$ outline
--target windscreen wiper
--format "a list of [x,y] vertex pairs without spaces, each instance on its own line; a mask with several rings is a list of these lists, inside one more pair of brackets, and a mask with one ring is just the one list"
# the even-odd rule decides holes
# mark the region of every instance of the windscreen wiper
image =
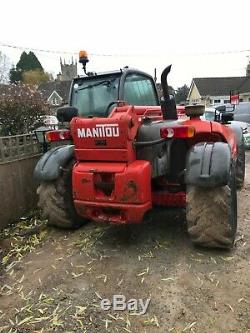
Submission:
[[82,90],[95,87],[101,85],[105,84],[110,85],[112,81],[110,80],[105,80],[92,84],[86,86],[81,88],[78,88],[78,90]]

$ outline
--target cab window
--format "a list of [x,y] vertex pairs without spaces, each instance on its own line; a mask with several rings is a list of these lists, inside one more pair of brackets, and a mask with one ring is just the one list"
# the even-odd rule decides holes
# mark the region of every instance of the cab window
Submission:
[[108,105],[118,99],[118,88],[120,77],[118,76],[97,77],[93,77],[87,78],[80,80],[73,85],[71,104],[79,110],[79,116],[84,117],[94,116],[95,117],[106,117],[109,110],[109,113],[112,109],[107,110]]
[[156,94],[156,93],[153,81],[149,78],[145,76],[136,74],[130,74],[132,75],[128,75],[125,81],[124,88],[124,97],[125,101],[132,105],[137,105],[141,106],[143,105],[154,106],[159,105],[158,98]]

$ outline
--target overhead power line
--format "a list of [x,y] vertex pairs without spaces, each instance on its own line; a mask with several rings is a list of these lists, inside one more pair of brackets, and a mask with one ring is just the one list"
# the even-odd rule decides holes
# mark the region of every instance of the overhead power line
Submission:
[[[54,50],[44,49],[32,48],[24,46],[20,46],[9,44],[4,43],[0,42],[0,46],[14,49],[23,50],[28,50],[36,52],[40,52],[56,54],[74,55],[78,55],[79,53],[80,52],[70,51],[64,51]],[[98,54],[92,53],[91,56],[107,56],[111,57],[115,55],[109,54]]]
[[[40,52],[53,54],[64,55],[78,55],[79,53],[80,52],[72,51],[68,51],[54,50],[44,49],[32,48],[24,46],[16,45],[0,42],[0,46],[19,50],[28,50],[36,52]],[[176,54],[176,56],[203,56],[216,55],[233,54],[246,53],[250,53],[250,49],[244,49],[242,50],[233,50],[219,51],[205,52],[189,54]],[[157,54],[114,54],[94,53],[89,53],[90,56],[111,57],[143,57],[141,56],[147,57],[149,56],[154,57],[160,57],[166,55],[165,53]]]

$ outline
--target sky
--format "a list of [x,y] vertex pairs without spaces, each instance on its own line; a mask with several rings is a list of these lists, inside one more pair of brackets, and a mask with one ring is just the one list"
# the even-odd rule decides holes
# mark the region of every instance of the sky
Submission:
[[[154,68],[157,68],[157,77],[159,82],[161,72],[167,65],[172,64],[172,69],[169,78],[169,83],[176,88],[185,84],[189,85],[194,77],[244,76],[250,53],[249,22],[250,0],[227,1],[223,0],[174,0],[156,0],[152,1],[144,0],[93,0],[89,1],[83,0],[49,0],[10,0],[1,2],[0,39],[0,50],[10,58],[11,63],[16,64],[23,50],[28,51],[35,49],[49,50],[50,52],[34,51],[46,71],[50,72],[55,76],[60,70],[60,56],[69,63],[72,57],[77,60],[79,50],[86,50],[89,54],[90,61],[88,65],[88,71],[102,71],[118,69],[127,66],[137,68],[154,75]],[[22,47],[23,49],[6,47],[2,44]],[[83,73],[79,65],[79,74]]]

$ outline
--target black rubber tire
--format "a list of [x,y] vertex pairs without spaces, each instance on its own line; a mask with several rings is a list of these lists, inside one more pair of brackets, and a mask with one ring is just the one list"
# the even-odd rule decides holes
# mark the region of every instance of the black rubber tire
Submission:
[[244,184],[245,176],[245,150],[244,139],[242,136],[242,140],[241,144],[238,147],[238,154],[236,162],[236,183],[237,189],[242,189]]
[[37,190],[38,197],[39,195],[38,205],[42,212],[42,216],[48,220],[48,224],[58,227],[66,229],[75,229],[86,223],[87,221],[78,215],[74,206],[73,198],[72,193],[72,170],[74,163],[72,160],[62,171],[60,177],[56,181],[52,182],[45,182],[41,183]]
[[230,248],[233,246],[237,229],[237,197],[235,171],[234,165],[232,165],[229,183],[225,186],[213,188],[204,188],[192,186],[187,186],[187,208],[186,215],[188,232],[193,243],[202,247],[225,248]]

